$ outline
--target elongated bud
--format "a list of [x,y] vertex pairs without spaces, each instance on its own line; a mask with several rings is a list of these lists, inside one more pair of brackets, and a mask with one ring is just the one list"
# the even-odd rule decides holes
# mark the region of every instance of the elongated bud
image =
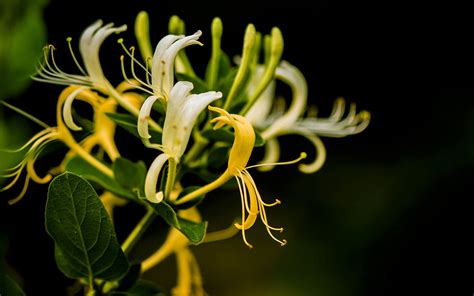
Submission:
[[135,27],[135,34],[138,44],[142,57],[145,62],[153,55],[152,51],[152,47],[150,42],[149,27],[149,18],[147,12],[142,11],[136,16]]
[[215,17],[212,22],[211,29],[212,33],[212,37],[220,39],[222,35],[223,29],[223,25],[221,20],[219,17]]
[[170,34],[179,35],[184,35],[185,33],[185,28],[184,21],[180,19],[177,15],[174,15],[170,18],[168,26],[168,30]]
[[210,62],[208,70],[206,74],[206,80],[210,88],[210,89],[214,89],[216,84],[219,70],[221,47],[221,41],[222,33],[223,29],[222,22],[217,16],[213,20],[211,27],[212,39],[212,53]]
[[275,27],[273,27],[271,33],[271,52],[272,56],[273,56],[279,60],[280,59],[283,52],[284,44],[284,42],[282,34],[279,28]]

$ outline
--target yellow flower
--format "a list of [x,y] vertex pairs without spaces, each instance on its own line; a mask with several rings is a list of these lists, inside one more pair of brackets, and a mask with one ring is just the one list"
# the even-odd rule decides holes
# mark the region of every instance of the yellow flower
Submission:
[[[235,223],[234,226],[241,230],[242,236],[245,244],[250,247],[253,247],[247,240],[245,232],[254,225],[259,215],[268,233],[275,241],[279,242],[282,246],[286,244],[286,240],[280,240],[274,236],[273,231],[283,232],[283,228],[276,228],[271,226],[268,221],[266,213],[266,208],[282,203],[278,200],[272,203],[268,203],[264,202],[252,177],[247,169],[262,165],[251,166],[247,167],[255,142],[255,133],[250,122],[240,115],[230,114],[223,109],[215,107],[209,106],[209,109],[222,115],[211,120],[211,123],[216,123],[213,129],[217,129],[227,125],[231,126],[234,130],[235,135],[233,144],[230,152],[227,169],[217,180],[191,193],[176,201],[175,204],[180,204],[191,200],[200,195],[204,194],[221,186],[232,178],[236,179],[240,191],[242,215],[241,223]],[[306,157],[307,156],[303,153],[300,158],[289,162],[273,164],[273,165],[288,164],[294,163]]]
[[[9,201],[10,205],[18,202],[26,193],[30,179],[39,184],[44,184],[50,181],[53,176],[48,172],[44,177],[40,177],[35,170],[34,165],[36,161],[46,146],[55,141],[60,141],[67,145],[73,153],[78,155],[93,165],[107,175],[113,176],[113,172],[106,166],[100,162],[88,153],[88,148],[82,146],[76,142],[66,126],[62,114],[63,106],[71,95],[77,96],[79,99],[87,101],[92,104],[96,98],[94,93],[76,86],[70,86],[63,90],[59,97],[56,108],[56,113],[57,127],[51,127],[34,118],[35,121],[45,128],[36,134],[25,144],[21,147],[10,152],[16,153],[28,149],[22,161],[13,167],[6,170],[6,174],[1,177],[8,178],[13,178],[11,182],[2,188],[0,191],[8,190],[16,184],[24,170],[26,170],[26,175],[23,187],[19,195],[15,198]],[[114,126],[107,125],[104,121],[98,123],[108,131],[114,132]],[[101,143],[108,151],[106,144],[110,139],[103,138]],[[111,149],[117,149],[114,147],[108,147]],[[104,137],[104,133],[99,134]],[[20,109],[19,112],[24,113]],[[33,116],[27,115],[31,118]]]

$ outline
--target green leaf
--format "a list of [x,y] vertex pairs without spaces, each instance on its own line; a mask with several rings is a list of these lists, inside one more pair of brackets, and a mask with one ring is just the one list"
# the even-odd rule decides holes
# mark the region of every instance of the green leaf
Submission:
[[126,275],[123,276],[117,283],[117,288],[113,291],[117,292],[121,292],[120,291],[124,292],[130,290],[136,283],[139,280],[141,268],[141,263],[136,263],[138,264],[132,264],[129,269],[129,270]]
[[119,185],[134,192],[136,192],[137,196],[144,196],[144,185],[146,174],[146,167],[143,161],[135,163],[125,158],[122,157],[115,160],[113,166],[113,170],[115,179]]
[[192,82],[194,87],[192,92],[195,93],[201,93],[206,92],[210,90],[207,85],[203,80],[198,77],[194,76],[192,76],[182,73],[176,73],[176,74],[178,81],[187,81]]
[[157,204],[150,204],[154,211],[164,219],[167,224],[174,227],[186,236],[192,243],[197,245],[203,241],[206,232],[207,226],[207,222],[202,222],[198,223],[194,222],[178,217],[175,211],[169,204],[164,201]]
[[[203,194],[190,201],[176,206],[176,208],[180,210],[183,209],[187,209],[197,205],[198,204],[204,199],[205,195],[206,194]],[[181,193],[179,195],[177,199],[178,200],[188,194],[202,187],[198,186],[190,186],[188,187],[183,189]]]
[[38,1],[2,0],[0,4],[0,71],[3,79],[0,80],[0,98],[17,95],[25,89],[32,81],[29,76],[34,74],[37,63],[42,54],[41,50],[45,42],[46,36],[46,28],[42,15],[43,7],[46,1]]
[[119,196],[132,200],[136,200],[135,194],[130,190],[123,187],[114,179],[106,175],[84,160],[77,156],[70,159],[66,165],[66,170],[75,174],[79,175],[88,180],[98,184],[103,188]]
[[5,271],[0,268],[0,295],[17,296],[21,296],[26,295],[20,287]]
[[[221,128],[221,129],[214,130],[212,129],[208,129],[202,132],[202,136],[209,140],[217,142],[218,141],[226,143],[232,144],[234,140],[234,134],[232,131],[225,129]],[[264,145],[265,141],[262,137],[259,132],[254,129],[255,136],[255,140],[254,147],[260,147]]]
[[229,145],[227,144],[220,145],[216,144],[210,149],[209,150],[207,155],[206,153],[206,162],[209,167],[214,168],[218,168],[222,166],[227,163],[229,155]]
[[145,280],[138,280],[129,290],[125,291],[115,291],[111,293],[106,294],[106,295],[115,296],[164,296],[166,295],[161,288],[157,286],[153,283]]
[[202,132],[202,136],[212,141],[219,141],[232,144],[234,140],[234,133],[229,130],[221,128],[222,129],[215,129],[217,130],[209,129],[208,129]]
[[49,186],[45,214],[45,224],[47,233],[52,237],[55,243],[55,256],[59,268],[66,276],[76,279],[83,278],[90,283],[95,279],[116,280],[126,274],[129,268],[129,263],[118,243],[115,232],[109,217],[105,209],[92,186],[84,179],[74,174],[66,172],[55,178]]
[[[107,116],[119,126],[121,127],[131,134],[140,139],[142,139],[141,138],[138,133],[137,128],[137,118],[134,116],[129,114],[113,113],[105,113]],[[161,133],[157,132],[153,129],[149,129],[149,132],[152,138],[153,142],[161,142]]]
[[7,250],[7,242],[8,242],[7,238],[4,234],[0,232],[0,295],[6,295],[21,296],[25,295],[25,294],[18,284],[8,275],[7,266],[6,262],[4,260],[5,254]]

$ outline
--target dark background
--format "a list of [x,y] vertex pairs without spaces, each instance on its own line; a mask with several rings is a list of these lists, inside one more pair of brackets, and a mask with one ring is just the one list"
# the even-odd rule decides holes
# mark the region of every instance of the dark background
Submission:
[[[150,14],[152,41],[156,42],[166,33],[169,16],[176,14],[185,20],[188,33],[201,28],[204,47],[186,50],[192,61],[207,60],[210,53],[210,24],[214,16],[220,16],[224,24],[223,49],[231,56],[240,53],[245,26],[251,21],[259,31],[266,33],[274,26],[281,27],[285,41],[284,59],[299,67],[308,80],[310,104],[317,104],[322,116],[329,114],[334,99],[341,96],[373,114],[370,126],[362,134],[341,139],[324,139],[329,157],[322,170],[312,175],[302,175],[293,167],[278,168],[268,174],[252,173],[263,195],[280,197],[284,204],[267,212],[274,225],[284,225],[288,245],[280,249],[258,225],[249,234],[255,248],[248,251],[240,237],[195,248],[208,293],[213,295],[427,295],[436,292],[446,295],[472,295],[472,245],[467,243],[472,233],[472,194],[474,150],[474,90],[472,82],[459,72],[445,73],[450,77],[432,80],[420,70],[423,57],[417,44],[424,35],[411,27],[403,13],[411,8],[388,3],[328,1],[287,1],[281,4],[269,1],[73,1],[50,1],[44,12],[49,42],[53,43],[64,56],[68,54],[65,39],[69,35],[77,38],[83,29],[98,18],[130,26],[124,36],[129,45],[133,44],[133,24],[136,14],[144,8]],[[20,276],[28,295],[62,294],[67,283],[54,265],[52,243],[43,228],[43,211],[47,186],[32,185],[30,192],[20,204],[10,207],[2,199],[0,221],[11,241],[7,260]],[[237,192],[227,196],[216,194],[201,205],[204,218],[210,221],[210,229],[219,229],[229,224],[240,209]],[[34,84],[17,104],[36,114],[50,112],[44,107],[53,105],[60,88]],[[104,47],[102,57],[113,77],[120,78],[118,56],[123,53],[112,37]],[[147,276],[169,289],[174,285],[174,261],[170,259]],[[290,158],[309,145],[295,137],[282,138],[283,158]],[[129,228],[137,221],[131,219]]]

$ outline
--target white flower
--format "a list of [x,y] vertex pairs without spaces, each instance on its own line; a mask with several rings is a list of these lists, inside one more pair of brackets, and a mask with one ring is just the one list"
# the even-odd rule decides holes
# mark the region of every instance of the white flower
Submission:
[[77,95],[86,89],[94,88],[106,93],[113,88],[105,76],[102,70],[99,58],[100,47],[107,37],[114,33],[119,33],[126,30],[128,26],[113,27],[113,22],[102,27],[102,20],[98,20],[87,28],[82,34],[80,38],[79,47],[85,70],[81,66],[75,56],[71,44],[71,37],[68,40],[71,55],[75,63],[82,75],[65,73],[57,66],[54,56],[54,46],[45,47],[44,54],[44,64],[41,64],[36,76],[32,78],[38,81],[63,85],[72,85],[81,86],[69,96],[65,102],[63,109],[63,115],[66,125],[72,130],[78,131],[82,129],[74,123],[71,110],[73,102]]
[[198,31],[191,36],[173,35],[168,35],[160,40],[156,48],[152,59],[151,74],[151,87],[155,96],[162,98],[166,101],[168,101],[170,96],[170,92],[174,84],[174,69],[176,56],[180,50],[190,45],[202,45],[202,43],[196,40],[202,35],[202,31]]
[[94,87],[104,90],[108,88],[109,83],[103,73],[99,59],[99,51],[102,44],[107,37],[114,33],[119,33],[126,30],[128,26],[124,25],[116,28],[113,27],[113,23],[110,23],[102,27],[102,21],[98,20],[86,29],[81,36],[79,46],[85,67],[90,79]]
[[[355,104],[351,104],[349,111],[344,119],[345,107],[345,102],[342,98],[336,99],[333,110],[329,118],[320,118],[313,116],[302,117],[306,109],[307,99],[307,83],[302,73],[294,66],[287,62],[283,61],[276,70],[276,78],[289,85],[293,94],[293,99],[287,111],[283,113],[279,110],[271,112],[269,111],[272,104],[271,98],[274,97],[275,87],[270,85],[258,99],[246,115],[247,118],[257,127],[261,130],[262,139],[266,140],[266,147],[265,158],[261,162],[278,162],[280,151],[277,138],[282,135],[297,134],[306,137],[315,147],[317,152],[317,156],[313,162],[309,164],[300,164],[299,168],[302,172],[309,173],[315,172],[324,164],[326,153],[323,143],[318,136],[333,137],[343,137],[356,134],[361,132],[368,126],[370,119],[370,112],[364,111],[356,114]],[[254,79],[259,79],[258,70],[250,84],[248,90],[252,90],[251,85],[258,83]],[[260,169],[267,170],[272,169],[272,165]]]
[[[199,113],[215,100],[222,97],[222,93],[213,91],[199,94],[189,94],[193,88],[192,82],[180,81],[175,84],[170,92],[162,136],[162,144],[149,144],[152,146],[164,152],[157,157],[152,164],[147,174],[145,185],[145,191],[147,199],[151,202],[157,203],[161,201],[163,197],[163,192],[156,193],[156,185],[159,174],[165,162],[171,158],[178,163],[186,148],[193,128]],[[158,96],[150,96],[144,103],[140,111],[138,122],[138,133],[142,138],[147,139],[151,137],[148,132],[148,119],[150,116],[152,105],[158,100]]]
[[113,22],[102,27],[102,20],[98,20],[87,28],[81,35],[79,45],[81,55],[86,71],[82,68],[75,56],[70,43],[72,38],[68,38],[72,58],[82,75],[64,73],[57,65],[54,56],[54,46],[45,47],[44,56],[44,64],[41,64],[36,76],[32,78],[36,80],[55,84],[84,86],[92,88],[97,88],[103,91],[108,88],[108,82],[103,73],[99,59],[99,51],[102,44],[107,37],[114,33],[119,33],[126,30],[128,26],[113,27]]

